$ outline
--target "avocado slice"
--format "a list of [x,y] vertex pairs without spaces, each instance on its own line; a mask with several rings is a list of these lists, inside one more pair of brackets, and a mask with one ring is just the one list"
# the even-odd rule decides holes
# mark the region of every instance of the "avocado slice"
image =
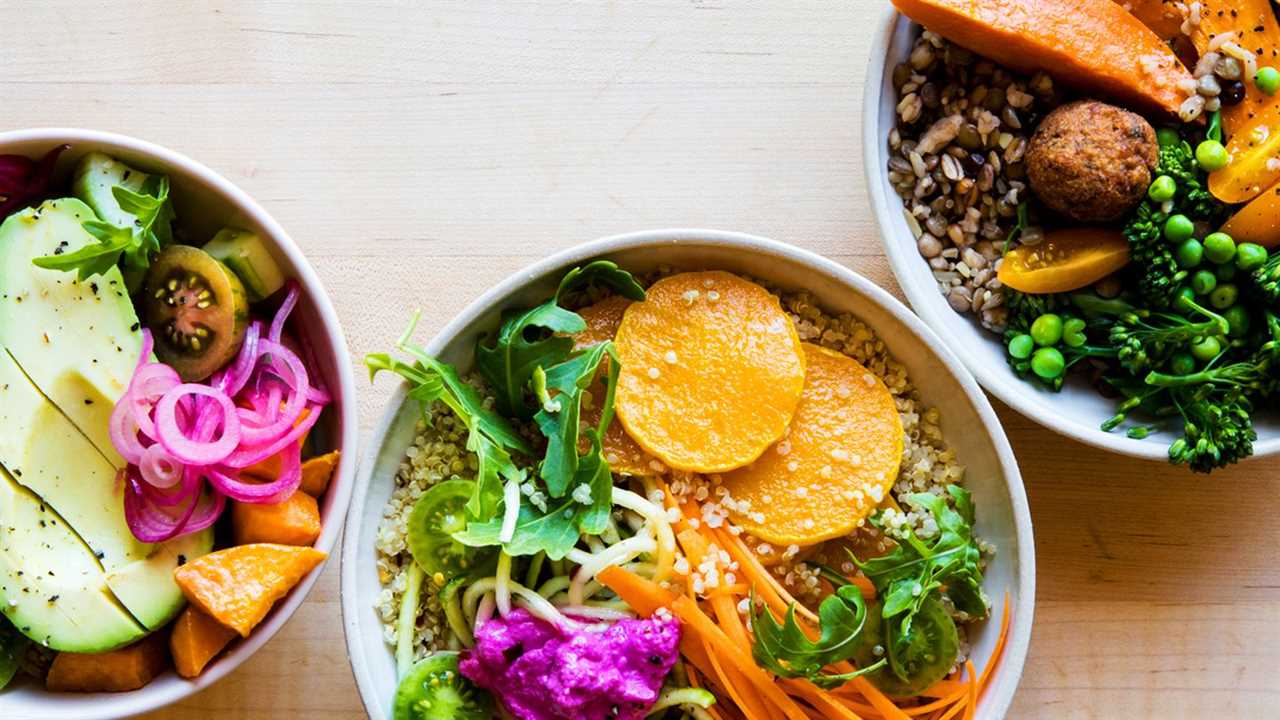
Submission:
[[107,587],[105,576],[92,554],[63,520],[35,495],[16,482],[12,475],[0,467],[0,584],[0,610],[19,631],[47,647],[61,651],[92,653],[106,652],[126,645],[144,636],[148,631],[123,608]]
[[183,608],[185,598],[171,575],[180,555],[193,559],[212,549],[212,531],[208,529],[158,546],[138,541],[128,527],[123,510],[123,487],[116,481],[116,470],[40,391],[7,352],[0,350],[0,427],[10,428],[0,435],[0,465],[7,469],[15,481],[57,514],[93,557],[107,591],[143,626],[151,630],[163,625]]
[[125,465],[107,435],[111,410],[127,388],[141,351],[140,324],[118,268],[80,282],[74,273],[36,267],[31,261],[37,257],[72,251],[97,240],[82,228],[82,223],[96,218],[92,210],[78,199],[52,200],[10,216],[0,227],[0,346],[7,350],[41,390],[117,469]]
[[151,176],[101,152],[90,152],[82,158],[75,171],[72,183],[72,194],[90,207],[100,220],[119,227],[131,227],[136,219],[134,215],[122,209],[113,194],[113,188],[118,185],[138,193]]
[[127,564],[106,574],[106,583],[115,596],[137,620],[150,630],[160,629],[179,614],[185,605],[185,599],[174,579],[173,572],[177,567],[212,551],[214,538],[212,528],[177,538],[155,546],[150,556]]

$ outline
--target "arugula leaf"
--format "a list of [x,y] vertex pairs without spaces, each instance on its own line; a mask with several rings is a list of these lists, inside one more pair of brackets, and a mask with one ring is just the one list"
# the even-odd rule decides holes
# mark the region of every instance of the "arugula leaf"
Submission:
[[409,341],[421,314],[416,312],[410,324],[396,346],[417,361],[412,365],[380,353],[366,355],[365,361],[370,370],[371,380],[379,371],[392,371],[414,385],[408,394],[425,408],[438,399],[449,407],[468,429],[467,448],[478,456],[477,491],[468,502],[467,509],[470,517],[487,520],[496,515],[502,497],[503,477],[510,481],[523,482],[527,473],[515,464],[510,453],[532,454],[532,449],[507,420],[486,407],[483,399],[477,391],[460,378],[455,368],[434,358]]
[[804,677],[825,686],[841,684],[857,676],[878,670],[883,664],[874,665],[846,675],[822,675],[822,668],[854,657],[863,643],[862,635],[867,616],[867,608],[860,589],[829,571],[823,573],[838,585],[835,593],[824,599],[819,608],[820,636],[817,641],[811,640],[797,621],[795,603],[788,610],[784,625],[779,625],[767,607],[763,607],[752,617],[752,627],[755,637],[753,656],[758,665],[781,677],[793,678]]
[[573,348],[573,341],[568,335],[582,331],[587,326],[579,315],[550,302],[519,313],[505,313],[497,335],[492,344],[478,343],[476,350],[476,368],[494,390],[499,409],[503,414],[523,418],[531,417],[536,410],[524,392],[537,366],[548,367],[566,359]]
[[131,230],[95,220],[83,223],[83,228],[99,240],[97,244],[89,243],[72,252],[34,258],[32,262],[38,267],[64,271],[77,270],[78,279],[82,281],[94,275],[103,275],[118,264],[122,254],[134,247],[136,240]]
[[586,329],[586,323],[579,315],[562,307],[560,303],[570,292],[589,284],[596,283],[606,286],[631,299],[643,299],[644,291],[630,274],[612,262],[600,260],[569,271],[562,279],[554,296],[542,304],[524,311],[504,313],[498,332],[493,338],[480,338],[476,348],[476,368],[494,391],[499,410],[505,415],[526,419],[532,417],[538,409],[526,392],[538,367],[549,368],[565,361],[573,350],[573,341],[568,336]]
[[[909,531],[889,554],[863,562],[851,556],[860,569],[874,584],[883,604],[881,614],[888,628],[887,635],[891,640],[887,649],[891,667],[905,681],[900,668],[910,666],[909,654],[916,651],[917,634],[913,632],[913,621],[928,601],[938,598],[943,587],[958,609],[978,618],[985,617],[989,610],[989,602],[981,590],[982,574],[979,563],[981,554],[972,533],[975,510],[970,493],[959,486],[949,485],[946,490],[956,505],[953,511],[945,498],[931,493],[912,494],[902,498],[904,503],[926,510],[932,515],[938,527],[938,535],[926,540]],[[883,527],[883,510],[871,519],[879,527]]]
[[137,193],[121,185],[112,187],[112,194],[123,210],[136,216],[132,227],[121,227],[98,220],[90,220],[82,224],[83,229],[98,240],[98,244],[88,244],[70,253],[54,254],[33,259],[33,264],[42,268],[76,272],[80,281],[95,275],[101,275],[120,264],[133,270],[142,271],[148,269],[152,257],[166,244],[172,242],[172,222],[175,216],[169,198],[169,180],[163,176],[152,176]]
[[635,301],[645,300],[645,291],[630,273],[618,267],[615,262],[604,260],[596,260],[585,266],[572,269],[563,277],[558,287],[554,300],[559,303],[571,292],[583,286],[594,283],[608,287],[618,294]]
[[594,428],[585,431],[592,449],[581,458],[573,485],[586,484],[591,488],[591,503],[584,506],[571,497],[549,506],[544,513],[527,502],[521,504],[515,532],[511,540],[504,545],[501,540],[502,517],[496,517],[487,521],[470,523],[465,530],[455,533],[452,538],[465,545],[479,547],[503,545],[503,551],[512,556],[535,555],[544,551],[550,560],[560,560],[576,546],[582,535],[597,535],[605,530],[612,507],[612,477],[601,453],[600,437]]
[[[547,453],[540,467],[540,476],[544,481],[551,498],[561,498],[567,491],[579,468],[579,447],[580,417],[583,395],[596,377],[601,363],[607,356],[615,362],[610,367],[616,367],[617,357],[612,341],[596,345],[545,371],[540,367],[535,375],[535,394],[546,397],[535,419],[541,431],[548,439]],[[550,393],[553,389],[558,394],[553,398]],[[617,373],[611,373],[613,379]]]

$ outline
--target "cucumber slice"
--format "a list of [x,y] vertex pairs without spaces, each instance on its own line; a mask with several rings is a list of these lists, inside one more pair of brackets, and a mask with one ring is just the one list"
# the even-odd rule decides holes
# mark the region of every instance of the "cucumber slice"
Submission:
[[138,193],[151,175],[132,168],[122,162],[100,152],[92,152],[84,156],[77,166],[72,186],[74,196],[86,203],[102,221],[120,227],[128,227],[134,224],[135,216],[123,210],[114,196],[112,188],[119,185]]
[[243,283],[251,301],[255,302],[263,300],[278,291],[285,283],[284,276],[262,240],[257,234],[243,230],[227,228],[220,231],[203,249],[231,269]]

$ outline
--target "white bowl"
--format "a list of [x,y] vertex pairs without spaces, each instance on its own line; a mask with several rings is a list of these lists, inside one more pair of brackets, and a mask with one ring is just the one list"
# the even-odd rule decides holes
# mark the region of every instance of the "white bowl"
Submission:
[[[997,417],[976,383],[942,341],[897,300],[863,277],[825,258],[776,241],[749,235],[707,230],[661,230],[616,236],[581,245],[532,265],[487,291],[434,337],[425,349],[464,370],[472,367],[474,342],[480,334],[495,327],[502,309],[537,304],[550,294],[564,271],[595,258],[610,258],[631,271],[642,272],[664,265],[695,269],[717,268],[762,278],[783,288],[809,290],[828,312],[853,312],[876,331],[899,361],[904,363],[926,403],[939,408],[947,438],[967,468],[967,485],[972,489],[978,509],[978,531],[999,547],[985,579],[999,614],[1005,589],[1011,593],[1012,619],[1008,643],[999,671],[981,703],[979,718],[1002,718],[1008,709],[1021,674],[1032,627],[1035,578],[1032,527],[1019,471]],[[384,506],[393,489],[395,473],[412,436],[419,409],[406,398],[403,382],[373,435],[362,463],[342,553],[342,605],[349,657],[365,707],[372,718],[390,718],[390,701],[397,685],[393,652],[384,644],[382,626],[374,607],[381,589],[375,565],[375,537]],[[999,621],[991,621],[972,635],[975,658],[988,658],[998,633]]]
[[[906,222],[903,205],[887,177],[888,133],[895,126],[896,104],[892,75],[894,67],[908,58],[919,26],[890,8],[871,47],[864,92],[863,139],[866,177],[873,211],[880,228],[881,239],[895,276],[913,308],[934,331],[941,335],[987,391],[1028,418],[1072,439],[1106,450],[1139,458],[1167,461],[1168,446],[1181,435],[1176,423],[1142,440],[1131,439],[1122,431],[1104,432],[1099,424],[1115,414],[1116,401],[1101,396],[1080,376],[1071,376],[1059,394],[1020,378],[1009,368],[1001,339],[980,327],[970,314],[962,315],[953,310],[939,290],[927,263],[917,251],[915,239]],[[1280,453],[1280,421],[1271,412],[1253,417],[1259,439],[1255,442],[1253,458]]]
[[[58,171],[65,178],[83,154],[97,149],[143,170],[168,174],[180,225],[194,238],[208,238],[223,225],[237,225],[257,232],[268,244],[286,276],[296,278],[304,291],[292,321],[313,347],[319,371],[334,399],[320,426],[332,445],[344,453],[321,504],[323,530],[314,547],[329,553],[337,542],[353,488],[358,425],[352,372],[344,338],[335,312],[319,279],[287,232],[244,192],[206,166],[175,152],[135,138],[91,130],[50,128],[0,132],[0,154],[21,154],[35,157],[62,143],[72,146],[59,159]],[[244,662],[278,632],[303,601],[322,571],[323,564],[301,581],[286,598],[282,599],[248,638],[236,641],[232,648],[216,660],[195,680],[184,680],[170,670],[140,690],[125,693],[103,694],[50,693],[26,681],[0,692],[0,718],[7,720],[104,720],[143,713],[180,700],[212,685]]]

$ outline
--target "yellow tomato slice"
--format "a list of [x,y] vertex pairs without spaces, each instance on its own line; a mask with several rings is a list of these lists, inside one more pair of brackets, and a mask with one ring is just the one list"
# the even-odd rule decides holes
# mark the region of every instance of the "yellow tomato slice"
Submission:
[[1079,227],[1048,232],[1041,243],[1033,246],[1021,246],[1006,253],[997,276],[1003,284],[1018,291],[1037,294],[1071,291],[1087,286],[1124,267],[1129,262],[1129,244],[1119,230],[1097,227]]

